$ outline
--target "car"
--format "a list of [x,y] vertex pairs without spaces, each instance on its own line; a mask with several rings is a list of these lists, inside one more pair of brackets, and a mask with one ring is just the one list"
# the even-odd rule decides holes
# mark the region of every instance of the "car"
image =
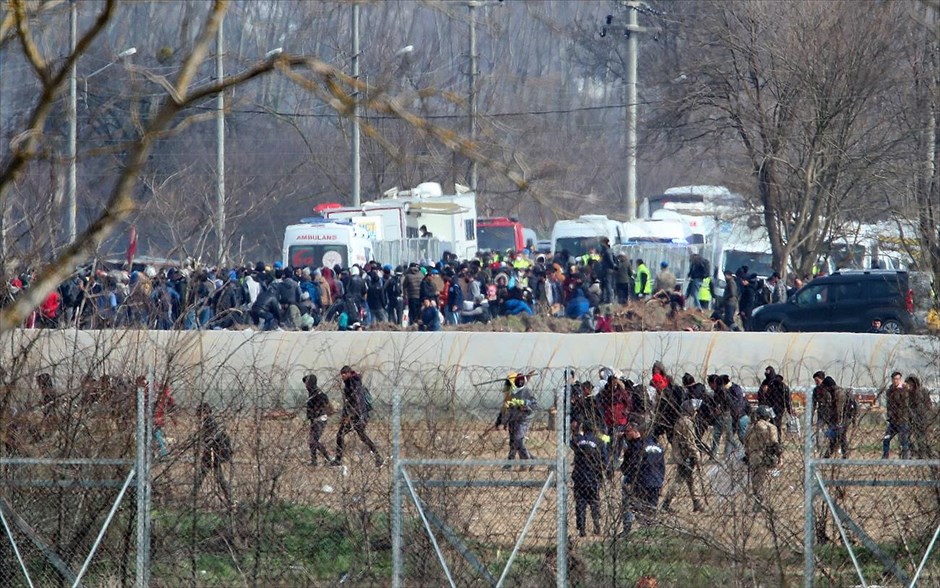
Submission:
[[907,271],[890,270],[844,270],[814,279],[796,292],[787,302],[764,305],[752,310],[752,328],[759,331],[780,332],[789,331],[844,332],[869,333],[873,319],[878,318],[882,320],[882,332],[890,334],[910,333],[914,327],[914,301]]

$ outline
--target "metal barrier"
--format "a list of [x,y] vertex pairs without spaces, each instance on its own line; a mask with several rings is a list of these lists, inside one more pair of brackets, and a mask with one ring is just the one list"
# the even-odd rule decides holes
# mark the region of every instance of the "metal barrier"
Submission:
[[394,266],[406,265],[412,262],[437,262],[443,253],[441,241],[436,238],[412,238],[396,240],[383,240],[374,242],[373,258],[383,264],[390,264]]

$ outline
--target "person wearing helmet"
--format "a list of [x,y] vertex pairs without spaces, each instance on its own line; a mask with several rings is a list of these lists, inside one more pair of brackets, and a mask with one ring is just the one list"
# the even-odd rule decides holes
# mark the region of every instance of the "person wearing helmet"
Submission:
[[538,405],[531,391],[527,388],[528,378],[525,374],[512,372],[504,381],[504,400],[501,412],[497,418],[496,426],[502,425],[509,432],[509,447],[508,460],[520,459],[525,460],[534,459],[525,444],[528,431]]
[[767,479],[772,469],[778,466],[782,451],[779,441],[778,430],[774,423],[774,409],[765,405],[759,405],[754,413],[755,417],[745,436],[744,443],[745,454],[744,460],[748,467],[749,478],[752,492],[755,499],[755,510],[761,507],[765,498],[764,491]]
[[700,494],[696,491],[694,479],[695,470],[700,467],[701,457],[698,445],[694,421],[696,413],[702,401],[695,399],[685,399],[680,406],[680,416],[675,426],[671,442],[673,447],[673,460],[677,465],[675,478],[667,491],[661,507],[663,511],[669,512],[671,508],[671,503],[677,494],[681,483],[689,489],[693,504],[693,512],[703,512],[705,509],[700,499]]

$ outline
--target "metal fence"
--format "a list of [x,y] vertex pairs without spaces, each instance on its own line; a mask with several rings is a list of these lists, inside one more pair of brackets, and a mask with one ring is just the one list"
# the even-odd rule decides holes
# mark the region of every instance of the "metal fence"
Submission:
[[668,263],[670,271],[677,277],[678,283],[683,284],[689,272],[690,258],[694,246],[674,244],[664,244],[645,243],[639,244],[614,245],[612,249],[616,255],[624,254],[633,261],[634,270],[636,266],[635,260],[642,259],[655,275],[663,261]]
[[441,259],[443,251],[441,241],[436,238],[410,238],[408,239],[374,241],[374,247],[373,258],[383,264],[400,265],[406,265],[412,262],[424,262],[429,259],[432,263]]
[[[362,379],[373,395],[375,409],[364,433],[375,443],[382,466],[354,430],[346,436],[343,464],[329,467],[321,454],[311,466],[310,423],[304,418],[304,393],[284,393],[286,374],[232,365],[225,388],[207,386],[209,374],[175,372],[171,357],[153,376],[175,387],[180,406],[163,427],[169,453],[151,464],[152,510],[149,549],[150,586],[539,586],[635,586],[642,577],[655,577],[659,586],[750,586],[805,585],[855,586],[860,569],[868,583],[897,584],[917,578],[922,586],[940,583],[940,558],[924,557],[940,523],[939,464],[868,461],[852,466],[823,459],[826,439],[812,424],[783,437],[784,457],[758,496],[734,436],[726,436],[694,474],[692,488],[702,508],[695,510],[690,489],[670,462],[662,495],[676,487],[670,509],[647,513],[624,534],[624,519],[635,503],[626,501],[617,469],[600,487],[597,529],[589,512],[584,538],[577,534],[565,413],[571,392],[564,370],[522,366],[434,366],[404,352],[398,361],[365,369]],[[0,509],[16,542],[0,542],[1,585],[22,586],[21,558],[37,586],[73,584],[48,553],[57,554],[73,572],[80,569],[136,458],[133,399],[81,385],[86,373],[101,381],[103,358],[90,353],[80,364],[43,368],[55,377],[57,425],[42,424],[44,406],[33,384],[37,369],[15,366],[8,371],[0,499],[12,507]],[[120,502],[86,572],[85,585],[126,585],[136,581],[136,500]],[[540,405],[526,439],[534,461],[508,461],[508,433],[492,427],[504,399],[501,383],[508,373],[535,370],[530,385]],[[846,437],[851,458],[880,458],[884,421],[879,410],[862,413]],[[215,420],[231,441],[231,459],[207,462],[197,405],[211,404]],[[916,434],[916,457],[936,457],[936,420]],[[313,371],[336,408],[342,400],[338,370]],[[16,459],[79,456],[98,458],[101,464],[32,462],[14,466]],[[340,416],[329,417],[322,438],[330,457],[335,455]],[[595,382],[600,366],[574,366],[575,379]],[[142,359],[122,358],[128,376],[143,372]],[[757,366],[745,366],[733,378],[749,385]],[[649,375],[631,373],[636,382]]]

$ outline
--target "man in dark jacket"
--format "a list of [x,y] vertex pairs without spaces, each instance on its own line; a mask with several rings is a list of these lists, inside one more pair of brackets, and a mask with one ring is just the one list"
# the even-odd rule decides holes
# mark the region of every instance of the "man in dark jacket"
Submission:
[[388,297],[386,291],[384,280],[377,269],[373,269],[368,273],[367,301],[372,323],[388,322],[388,316],[386,310],[388,306]]
[[277,295],[277,286],[274,284],[266,288],[262,289],[251,308],[250,313],[252,320],[255,324],[261,323],[263,330],[268,331],[278,327],[281,321],[280,306]]
[[194,495],[198,493],[207,474],[212,471],[221,491],[224,500],[230,508],[234,506],[230,489],[222,468],[223,464],[231,461],[233,450],[230,437],[218,424],[212,413],[211,405],[202,402],[197,408],[197,416],[200,420],[200,425],[197,434],[197,441],[200,446],[200,464],[196,474],[194,486]]
[[572,477],[576,507],[576,522],[579,536],[584,537],[586,533],[586,510],[590,507],[593,523],[593,530],[595,535],[600,535],[600,510],[599,491],[607,459],[606,452],[606,444],[597,438],[591,423],[584,423],[580,428],[579,432],[572,437],[571,444],[574,454]]
[[664,450],[651,435],[645,434],[641,426],[632,418],[627,425],[625,434],[626,444],[620,469],[623,474],[622,489],[623,534],[629,533],[637,515],[649,522],[655,514],[665,477],[665,461]]
[[846,393],[831,376],[826,376],[823,380],[822,385],[826,390],[829,400],[829,406],[826,435],[829,440],[829,446],[823,457],[827,459],[834,455],[841,449],[843,460],[848,458],[847,426],[850,422],[846,411],[848,398]]
[[907,389],[904,385],[901,372],[896,371],[891,374],[892,382],[886,393],[886,409],[887,425],[883,440],[883,451],[882,458],[886,460],[889,456],[891,441],[895,436],[899,436],[902,459],[910,459],[910,415]]
[[421,297],[421,284],[423,280],[423,276],[417,263],[412,263],[408,269],[402,280],[403,296],[407,305],[409,313],[409,321],[413,322],[417,321],[421,309],[420,305]]
[[597,275],[602,283],[602,303],[614,303],[617,280],[617,271],[619,267],[619,262],[613,253],[610,243],[609,238],[603,236],[600,241],[600,261]]
[[792,412],[792,406],[790,388],[784,383],[782,375],[776,373],[772,366],[767,366],[764,373],[765,377],[759,388],[757,397],[758,405],[769,406],[774,412],[773,422],[778,432],[778,439],[782,440],[782,425]]
[[325,428],[329,416],[333,413],[333,409],[326,394],[317,385],[317,376],[309,373],[302,378],[307,392],[306,413],[307,418],[310,422],[310,426],[308,443],[310,454],[310,466],[318,466],[318,451],[329,463],[331,459],[320,439]]
[[739,330],[735,323],[735,319],[738,313],[740,296],[738,283],[731,271],[726,269],[724,273],[725,287],[721,300],[721,317],[728,329],[734,331]]
[[368,392],[362,383],[361,375],[357,373],[349,366],[343,366],[340,373],[344,386],[344,399],[341,424],[336,436],[336,454],[330,464],[336,466],[341,465],[344,451],[344,438],[349,432],[354,430],[359,438],[363,441],[375,458],[376,466],[382,466],[384,461],[377,448],[366,432],[370,408],[368,398]]
[[686,291],[686,300],[691,299],[695,308],[702,309],[699,300],[699,291],[703,284],[704,280],[710,276],[709,262],[699,254],[693,253],[690,259],[690,268],[687,275],[688,279],[688,285]]

